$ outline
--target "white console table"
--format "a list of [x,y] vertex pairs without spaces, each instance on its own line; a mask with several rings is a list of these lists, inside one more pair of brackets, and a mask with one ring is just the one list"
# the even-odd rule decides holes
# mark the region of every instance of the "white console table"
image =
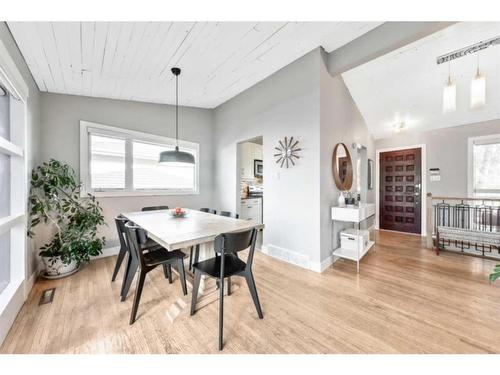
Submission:
[[[347,222],[351,222],[358,225],[359,230],[360,223],[369,218],[375,215],[375,204],[371,203],[367,203],[358,206],[332,207],[331,211],[333,222],[338,221]],[[359,274],[359,264],[364,255],[373,247],[374,243],[373,241],[368,241],[368,243],[362,248],[358,245],[356,250],[352,249],[348,249],[340,247],[333,250],[333,255],[342,258],[351,260],[357,262],[357,271]],[[335,223],[334,225],[334,231],[335,229]]]

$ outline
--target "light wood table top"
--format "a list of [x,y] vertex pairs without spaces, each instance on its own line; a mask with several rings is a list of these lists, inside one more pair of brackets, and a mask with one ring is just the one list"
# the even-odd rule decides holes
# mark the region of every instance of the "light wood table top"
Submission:
[[214,240],[216,236],[222,233],[239,231],[253,228],[262,229],[264,225],[254,221],[237,219],[206,213],[200,211],[187,209],[187,216],[179,218],[171,216],[169,210],[160,210],[154,211],[123,213],[124,216],[148,232],[148,236],[169,250],[179,249],[189,247],[198,244],[210,242]]

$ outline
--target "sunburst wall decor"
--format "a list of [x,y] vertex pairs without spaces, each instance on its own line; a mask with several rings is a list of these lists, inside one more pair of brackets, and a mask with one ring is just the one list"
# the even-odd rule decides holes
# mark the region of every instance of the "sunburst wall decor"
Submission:
[[281,168],[285,166],[288,168],[295,165],[294,158],[299,159],[300,158],[297,153],[302,149],[297,147],[299,142],[297,139],[294,143],[294,138],[291,136],[289,140],[286,136],[283,140],[279,140],[279,145],[275,149],[279,152],[273,155],[276,159],[276,163],[280,165]]

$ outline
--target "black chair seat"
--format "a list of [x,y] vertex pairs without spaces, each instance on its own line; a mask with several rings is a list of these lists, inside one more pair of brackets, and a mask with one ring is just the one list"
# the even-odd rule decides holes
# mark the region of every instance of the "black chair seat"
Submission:
[[[202,261],[194,264],[193,267],[202,273],[209,275],[215,278],[220,278],[221,270],[221,257],[217,255],[217,257]],[[224,277],[228,277],[239,273],[245,270],[246,264],[235,255],[229,254],[225,256],[224,273]]]
[[164,263],[167,261],[175,259],[182,259],[186,256],[181,250],[168,251],[162,247],[157,249],[143,254],[144,260],[146,266],[153,266]]
[[161,248],[161,245],[160,245],[156,242],[153,240],[149,238],[148,237],[146,243],[140,245],[141,250],[153,250],[157,248]]

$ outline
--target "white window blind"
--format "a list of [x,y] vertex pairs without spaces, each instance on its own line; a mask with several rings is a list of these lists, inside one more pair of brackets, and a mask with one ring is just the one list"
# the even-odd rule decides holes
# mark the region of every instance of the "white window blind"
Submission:
[[101,191],[108,189],[125,189],[125,139],[113,138],[113,137],[90,134],[90,168],[91,174],[90,179],[92,190]]
[[195,164],[177,163],[159,164],[159,154],[163,151],[174,150],[176,143],[174,139],[92,123],[81,121],[81,171],[84,181],[82,194],[91,193],[97,196],[104,196],[198,194],[198,144],[179,140],[179,149],[194,155]]
[[[195,167],[193,164],[179,163],[159,164],[158,161],[159,154],[163,151],[173,150],[175,146],[167,146],[137,141],[133,141],[133,188],[136,190],[147,189],[184,189],[193,190],[195,187]],[[181,149],[181,151],[191,151],[187,149]]]
[[491,139],[487,141],[475,141],[473,144],[473,153],[472,151],[473,161],[472,165],[473,171],[473,191],[475,196],[488,196],[495,197],[500,196],[500,135],[498,139]]

